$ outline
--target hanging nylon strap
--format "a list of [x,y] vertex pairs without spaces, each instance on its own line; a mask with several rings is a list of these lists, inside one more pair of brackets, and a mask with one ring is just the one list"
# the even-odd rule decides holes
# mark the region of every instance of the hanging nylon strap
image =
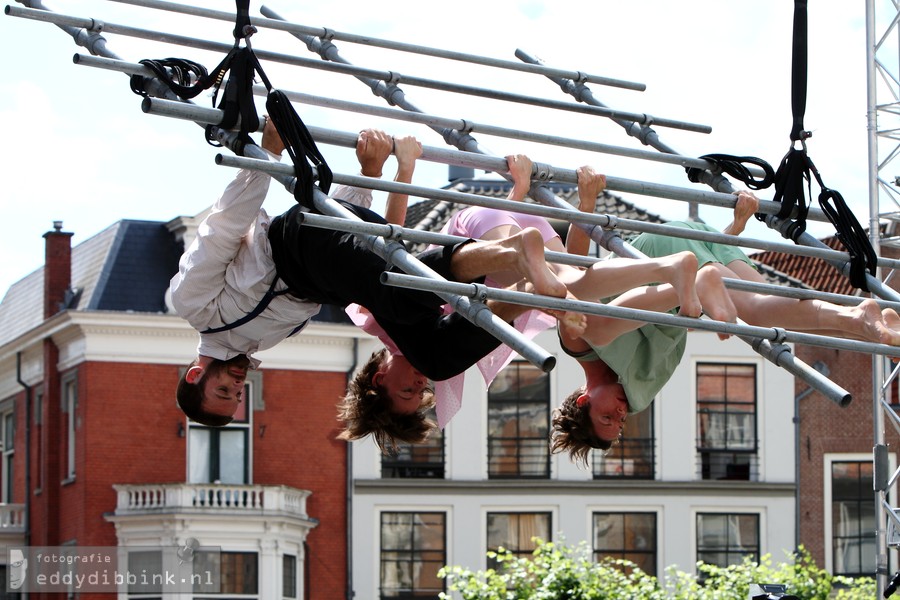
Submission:
[[314,182],[312,166],[316,167],[319,188],[327,195],[332,182],[332,173],[310,133],[285,94],[279,90],[270,90],[266,103],[268,113],[278,131],[293,164],[297,181],[294,188],[294,197],[297,202],[310,209],[314,208],[312,187]]
[[828,189],[823,183],[818,171],[810,160],[810,167],[821,189],[818,199],[819,204],[825,214],[835,227],[837,239],[843,244],[850,256],[850,272],[849,279],[854,286],[863,290],[868,291],[867,275],[876,275],[877,256],[864,229],[847,205],[839,191]]
[[790,219],[796,207],[797,213],[785,235],[796,242],[805,231],[807,214],[812,199],[811,178],[815,178],[821,190],[818,200],[823,211],[835,227],[837,239],[844,245],[850,256],[850,281],[855,287],[868,291],[866,274],[875,274],[877,257],[864,230],[846,204],[840,193],[825,186],[820,174],[807,153],[806,140],[812,135],[803,128],[807,95],[808,29],[807,0],[795,0],[792,49],[792,112],[791,147],[782,160],[775,177],[775,195],[773,199],[782,205],[777,216],[783,219]]
[[[715,169],[732,176],[744,183],[749,189],[758,190],[767,188],[773,183],[775,174],[770,164],[764,160],[756,157],[746,156],[737,156],[726,154],[707,154],[699,158],[712,162]],[[701,181],[701,174],[706,170],[695,167],[687,167],[685,169],[690,182],[697,183]],[[762,179],[756,179],[744,163],[758,166],[763,169],[764,175]]]
[[808,60],[807,41],[808,33],[807,0],[795,0],[793,20],[792,55],[792,105],[793,123],[790,137],[791,141],[799,141],[809,137],[809,133],[804,130],[803,119],[805,114],[807,91],[807,66]]
[[[782,160],[775,176],[775,195],[773,200],[782,204],[777,216],[782,219],[795,218],[788,235],[795,242],[805,231],[809,204],[804,191],[804,183],[811,184],[810,171],[811,163],[806,152],[805,140],[810,137],[810,133],[804,129],[803,122],[806,105],[807,67],[807,0],[795,0],[793,18],[791,103],[793,120],[790,135],[791,147]],[[795,146],[795,142],[800,142],[800,149]],[[792,215],[796,207],[798,214]]]

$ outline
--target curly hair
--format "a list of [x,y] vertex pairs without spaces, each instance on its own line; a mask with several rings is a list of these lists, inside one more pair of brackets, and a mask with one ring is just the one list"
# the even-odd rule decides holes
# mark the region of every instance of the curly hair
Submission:
[[593,426],[590,416],[590,409],[588,405],[578,406],[577,399],[586,392],[584,387],[580,387],[569,395],[552,414],[551,453],[567,451],[574,462],[579,463],[587,467],[589,454],[592,449],[609,450],[612,445],[612,441],[602,439],[594,433]]
[[387,349],[382,349],[373,353],[349,384],[347,392],[338,405],[338,418],[344,423],[345,429],[338,435],[338,439],[349,441],[359,439],[370,433],[382,453],[392,453],[398,451],[398,442],[417,444],[425,441],[432,430],[436,428],[436,423],[426,417],[426,410],[434,404],[433,392],[426,391],[426,399],[414,414],[399,414],[392,412],[392,403],[384,388],[373,383],[373,378],[388,353]]
[[224,361],[215,360],[208,366],[200,380],[193,384],[187,382],[186,377],[189,369],[198,364],[197,359],[191,362],[182,374],[176,388],[176,399],[179,406],[188,418],[200,424],[212,427],[221,427],[230,423],[233,419],[232,417],[208,413],[202,407],[204,396],[204,389],[209,375],[222,367],[218,363],[224,364]]

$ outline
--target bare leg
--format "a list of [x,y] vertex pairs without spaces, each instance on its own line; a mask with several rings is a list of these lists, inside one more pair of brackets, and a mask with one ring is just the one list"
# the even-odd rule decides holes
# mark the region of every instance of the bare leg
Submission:
[[[777,326],[799,331],[829,334],[846,338],[900,346],[900,316],[890,308],[882,310],[874,300],[868,298],[856,306],[843,306],[819,300],[802,300],[745,292],[729,291],[740,317],[750,324],[761,326]],[[761,276],[744,262],[736,262],[724,267],[719,265],[724,276],[761,281]]]
[[545,261],[543,240],[539,230],[532,228],[526,228],[511,236],[502,240],[469,243],[461,247],[453,256],[451,266],[454,277],[459,281],[470,281],[495,272],[514,271],[533,284],[535,293],[557,297],[566,297],[566,286],[558,280]]
[[561,269],[558,273],[559,279],[566,284],[570,292],[578,299],[593,301],[613,296],[642,285],[657,283],[668,283],[672,285],[677,295],[680,315],[696,317],[700,315],[701,303],[696,291],[695,282],[698,262],[696,257],[692,252],[686,251],[672,255],[650,259],[612,259],[596,263],[586,270],[572,269]]
[[[725,287],[719,269],[720,265],[716,263],[710,263],[701,268],[698,272],[696,286],[705,313],[713,320],[734,323],[739,313],[738,309],[729,294],[729,290]],[[727,339],[730,335],[722,333],[716,333],[720,339]]]

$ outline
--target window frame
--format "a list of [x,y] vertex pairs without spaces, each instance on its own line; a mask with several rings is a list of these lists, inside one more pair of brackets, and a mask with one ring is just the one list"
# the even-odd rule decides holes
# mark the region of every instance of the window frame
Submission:
[[[548,508],[536,508],[530,511],[517,506],[516,510],[505,510],[491,509],[485,511],[483,520],[484,526],[485,541],[484,546],[487,551],[497,551],[499,546],[490,544],[490,534],[489,519],[493,515],[520,517],[525,516],[547,516],[547,530],[546,535],[535,535],[547,542],[552,542],[555,515],[554,511]],[[530,556],[533,552],[535,547],[531,540],[524,540],[525,545],[532,548],[525,548],[522,544],[523,540],[519,539],[517,548],[503,547],[510,551],[518,558]],[[487,568],[498,568],[496,562],[486,556]],[[516,532],[518,536],[520,523],[517,523]]]
[[77,413],[79,404],[78,389],[78,370],[71,370],[60,377],[60,410],[64,417],[66,435],[64,447],[66,452],[65,459],[65,475],[62,481],[64,485],[75,481],[77,473],[77,436],[78,422]]
[[[824,569],[833,574],[835,570],[833,548],[834,539],[833,526],[833,483],[831,475],[833,462],[863,462],[872,463],[873,457],[871,453],[860,453],[824,453],[823,458],[823,509],[825,556]],[[896,484],[888,490],[886,495],[888,503],[892,506],[896,506]],[[897,467],[897,455],[893,452],[888,452],[889,472],[893,472]],[[894,570],[897,561],[892,552],[888,554],[890,570]],[[877,493],[872,489],[871,500],[874,506]]]
[[[697,457],[697,478],[704,481],[729,480],[759,481],[759,463],[760,441],[759,433],[760,419],[760,397],[762,369],[757,361],[698,360],[693,363],[694,382],[695,422],[696,433],[695,446]],[[729,403],[736,406],[751,404],[744,402],[729,402],[727,394],[728,367],[753,368],[752,412],[738,411],[728,412]],[[725,396],[720,399],[701,400],[701,372],[702,367],[722,367],[723,371],[720,376],[725,380]],[[749,415],[751,422],[752,447],[729,446],[728,433],[731,428],[729,416]],[[722,416],[724,432],[723,436],[725,445],[721,447],[708,447],[704,445],[705,441],[701,421],[705,415],[708,422],[712,416]],[[703,409],[704,404],[724,405],[724,410],[712,412],[708,409]],[[729,475],[729,467],[733,467],[732,471]]]
[[[552,374],[544,372],[527,361],[518,359],[512,361],[499,373],[487,390],[485,412],[487,428],[486,435],[486,467],[488,479],[549,479],[552,473],[551,466],[552,462],[547,441],[551,426],[551,405],[553,385]],[[539,405],[542,401],[517,399],[513,400],[491,400],[491,389],[505,372],[514,368],[517,375],[523,369],[534,372],[544,383],[546,394],[546,401],[541,408],[545,422],[546,435],[538,435],[522,436],[520,407],[526,405]],[[492,435],[492,409],[496,409],[500,405],[515,406],[517,435],[513,437],[504,436],[500,437]],[[496,443],[511,439],[516,452],[515,456],[503,456],[495,451]],[[498,456],[515,462],[513,472],[504,472],[495,461]],[[522,451],[531,447],[532,444],[544,456],[537,456],[533,463],[526,460],[527,456]],[[540,462],[540,466],[534,471],[541,470],[541,473],[526,473],[524,468]]]
[[[711,553],[717,550],[701,548],[700,541],[700,518],[705,516],[714,517],[720,516],[727,517],[756,517],[756,548],[754,560],[758,562],[762,554],[762,548],[766,547],[763,539],[764,525],[764,511],[757,509],[741,509],[736,506],[733,510],[699,509],[694,511],[694,557],[695,563],[703,560],[700,553]],[[726,531],[726,544],[721,552],[727,555],[741,555],[741,561],[747,553],[730,547],[729,531]],[[728,563],[732,565],[741,563]]]
[[[243,431],[244,440],[244,460],[243,469],[245,481],[240,483],[228,482],[228,484],[253,485],[253,433],[254,413],[264,407],[262,399],[262,373],[254,370],[249,370],[245,382],[245,390],[243,404],[246,409],[246,420],[233,422],[221,427],[208,427],[185,417],[186,426],[185,461],[186,470],[185,481],[198,484],[213,483],[220,480],[221,469],[219,464],[220,452],[220,443],[223,432]],[[209,482],[192,481],[191,469],[193,465],[191,447],[192,431],[207,430],[210,434],[209,452],[210,470]]]
[[[388,453],[380,453],[380,478],[385,479],[436,479],[443,480],[446,476],[446,437],[443,430],[436,427],[429,435],[426,441],[421,444],[400,443],[396,452]],[[435,409],[433,405],[425,414],[432,420],[437,421]]]
[[[409,597],[409,590],[398,591],[391,595],[385,594],[382,568],[386,562],[384,556],[386,549],[384,544],[385,524],[385,517],[389,515],[440,515],[443,529],[442,536],[442,557],[438,560],[431,560],[422,562],[440,564],[435,571],[448,563],[449,555],[450,514],[448,509],[430,508],[424,510],[416,510],[409,507],[399,507],[392,509],[386,508],[377,512],[377,552],[375,556],[375,581],[378,600],[393,600]],[[420,554],[413,548],[408,551],[410,558],[409,563],[415,563],[414,558]],[[441,592],[446,593],[446,579],[441,579]],[[387,552],[400,553],[404,551],[401,547],[394,549],[387,549]],[[434,596],[414,596],[418,598],[431,598],[437,600],[439,592],[436,592]],[[410,533],[414,540],[415,536],[414,530]],[[432,553],[437,551],[429,549]]]
[[660,510],[629,510],[625,508],[618,509],[604,507],[601,509],[592,509],[590,515],[591,537],[591,550],[594,561],[598,562],[602,557],[598,555],[603,552],[596,547],[597,537],[597,524],[596,517],[606,515],[623,517],[623,531],[629,531],[625,517],[632,516],[653,516],[653,549],[649,551],[642,551],[638,549],[631,550],[626,547],[614,554],[605,551],[603,556],[611,556],[615,558],[625,558],[625,554],[644,554],[652,557],[653,569],[652,575],[656,576],[659,571],[660,551]]
[[[643,411],[628,416],[622,436],[609,450],[592,450],[592,475],[594,480],[609,479],[626,479],[655,480],[657,467],[656,436],[656,403],[654,402]],[[644,419],[649,427],[650,437],[628,436],[629,424],[634,428],[634,424],[637,419]]]

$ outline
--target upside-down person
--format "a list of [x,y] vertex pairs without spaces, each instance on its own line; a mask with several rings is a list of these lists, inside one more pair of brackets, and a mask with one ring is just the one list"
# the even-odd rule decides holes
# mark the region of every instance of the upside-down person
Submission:
[[[578,360],[585,374],[585,385],[574,392],[553,412],[552,452],[567,451],[573,460],[586,464],[591,448],[608,449],[620,436],[628,415],[646,409],[671,376],[683,356],[687,331],[682,327],[648,324],[633,320],[587,315],[587,328],[568,332],[562,322],[559,333],[563,350]],[[881,309],[874,300],[868,299],[854,307],[842,306],[815,299],[801,300],[726,289],[722,277],[764,282],[746,255],[735,246],[643,233],[632,243],[636,249],[651,257],[689,250],[697,256],[700,266],[697,273],[696,290],[704,312],[714,320],[732,322],[738,317],[752,326],[773,327],[900,346],[900,316],[892,309]],[[678,306],[678,298],[670,286],[660,285],[626,292],[609,304],[646,310],[665,311]],[[758,209],[758,200],[751,192],[740,192],[734,210],[734,219],[724,232],[736,236],[743,231],[747,221]],[[696,230],[715,231],[706,225],[694,222],[669,223]]]
[[[460,315],[442,313],[443,300],[432,293],[383,285],[379,278],[387,268],[386,262],[350,233],[300,226],[300,212],[311,208],[297,204],[283,214],[271,219],[262,208],[271,178],[260,171],[240,170],[199,228],[196,239],[185,252],[170,285],[175,310],[201,334],[197,355],[178,384],[177,402],[188,417],[205,425],[220,426],[229,423],[241,400],[247,369],[260,365],[253,353],[273,346],[303,327],[324,303],[345,306],[355,302],[367,308],[403,353],[399,358],[387,360],[376,368],[379,386],[387,392],[377,401],[371,397],[365,407],[374,425],[362,435],[371,433],[382,448],[393,445],[394,440],[416,440],[422,438],[420,408],[428,388],[428,379],[442,380],[463,371],[500,344],[498,340]],[[495,242],[468,241],[419,253],[417,258],[447,279],[463,282],[479,281],[488,273],[512,270],[531,283],[535,292],[552,296],[565,296],[565,286],[557,281],[544,260],[542,239],[536,230],[529,229]],[[379,177],[394,140],[385,133],[368,129],[360,134],[357,149],[363,175]],[[422,151],[416,140],[398,138],[398,181],[412,176],[408,167]],[[274,160],[279,158],[285,146],[272,122],[267,120],[260,145]],[[489,301],[488,305],[498,317],[511,322],[525,307]],[[341,202],[349,210],[364,221],[384,223],[384,219],[364,206]],[[333,196],[357,201],[371,192],[339,187]],[[359,432],[345,431],[344,438],[353,439]]]
[[[694,290],[697,265],[696,258],[688,251],[671,256],[637,260],[621,258],[598,262],[589,269],[550,263],[549,268],[560,281],[566,284],[568,296],[575,298],[593,298],[610,296],[641,285],[661,281],[674,285],[684,314],[699,317],[700,306]],[[471,206],[456,213],[443,229],[444,233],[473,239],[502,240],[528,229],[538,230],[547,249],[559,252],[585,253],[591,240],[579,227],[571,227],[564,247],[560,238],[547,220],[541,217],[490,208]],[[370,314],[361,307],[351,307],[348,312],[355,323],[384,342],[385,348],[373,354],[352,381],[341,407],[341,417],[347,422],[349,431],[364,432],[371,422],[364,412],[368,404],[363,397],[376,398],[383,393],[378,373],[385,360],[402,360],[402,353]],[[463,385],[463,373],[435,383],[434,388],[438,426],[444,427],[460,407]],[[509,200],[522,201],[530,189],[533,163],[526,155],[510,155],[505,158],[513,184],[508,196]],[[599,195],[605,187],[605,177],[596,173],[589,167],[578,168],[580,210],[593,213]],[[487,385],[512,358],[512,350],[507,346],[501,345],[476,362]],[[553,325],[555,321],[540,311],[530,310],[516,319],[515,326],[528,338]],[[516,271],[490,273],[484,282],[492,287],[517,288],[526,283]],[[401,218],[405,215],[406,197],[397,195],[388,201],[388,211]],[[584,324],[584,317],[569,314],[562,317],[577,328]]]

